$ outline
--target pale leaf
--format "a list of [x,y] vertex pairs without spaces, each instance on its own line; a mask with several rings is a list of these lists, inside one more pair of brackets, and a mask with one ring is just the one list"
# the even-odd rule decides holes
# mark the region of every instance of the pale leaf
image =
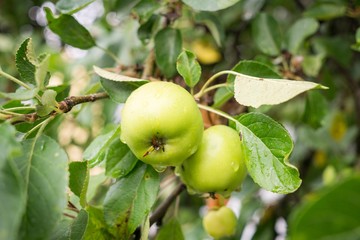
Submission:
[[289,100],[297,95],[309,90],[314,89],[327,89],[327,87],[321,85],[313,82],[305,81],[278,79],[259,78],[237,73],[234,84],[234,92],[236,101],[241,104],[245,106],[249,106],[257,108],[263,105],[274,105],[282,103]]
[[149,80],[140,79],[126,76],[114,73],[98,67],[97,66],[93,66],[94,72],[101,77],[105,79],[114,81],[119,82],[142,82],[147,81]]

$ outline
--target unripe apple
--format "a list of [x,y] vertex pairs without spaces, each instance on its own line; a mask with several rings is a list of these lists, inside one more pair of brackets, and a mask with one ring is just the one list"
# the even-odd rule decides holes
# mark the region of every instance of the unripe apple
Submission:
[[229,208],[225,206],[220,207],[222,208],[211,210],[207,213],[203,219],[203,226],[207,233],[211,236],[216,239],[224,237],[233,235],[234,234],[236,229],[237,219],[233,211]]
[[133,91],[127,100],[122,111],[121,122],[121,140],[128,145],[137,158],[144,162],[152,165],[159,170],[167,166],[175,166],[180,164],[197,150],[202,138],[203,132],[203,122],[201,114],[192,95],[183,88],[173,83],[157,81],[145,84]]
[[241,140],[238,132],[228,126],[222,125],[216,125],[205,130],[201,144],[197,152],[184,161],[176,170],[182,180],[187,185],[189,192],[202,193],[220,193],[226,197],[230,195],[232,191],[239,188],[246,174],[246,170]]

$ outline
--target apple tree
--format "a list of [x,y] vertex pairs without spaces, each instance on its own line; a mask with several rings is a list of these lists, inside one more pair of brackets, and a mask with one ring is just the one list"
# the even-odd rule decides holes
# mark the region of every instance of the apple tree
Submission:
[[44,1],[2,0],[0,4],[0,144],[0,239],[223,239],[358,239],[360,222],[360,131],[360,2],[356,0],[280,1],[226,0],[70,0]]

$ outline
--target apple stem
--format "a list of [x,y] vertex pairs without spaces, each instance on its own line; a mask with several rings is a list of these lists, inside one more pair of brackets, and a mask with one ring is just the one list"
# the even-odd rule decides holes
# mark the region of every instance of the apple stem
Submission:
[[151,145],[148,149],[143,156],[144,157],[145,157],[151,153],[151,152],[155,151],[155,149],[153,145]]

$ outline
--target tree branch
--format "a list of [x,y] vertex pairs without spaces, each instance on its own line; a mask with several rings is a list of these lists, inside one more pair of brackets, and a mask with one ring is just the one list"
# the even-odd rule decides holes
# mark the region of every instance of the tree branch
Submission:
[[[150,220],[150,226],[151,226],[155,223],[161,223],[168,209],[176,198],[180,195],[182,191],[186,189],[186,186],[182,183],[181,182],[175,189],[168,197],[165,201],[160,204],[159,206],[153,213],[150,217],[149,222]],[[140,239],[141,233],[141,229],[139,226],[134,233],[135,239]]]
[[[57,109],[50,113],[49,115],[55,116],[56,115],[60,113],[66,113],[72,110],[73,107],[79,104],[89,102],[93,102],[98,100],[107,98],[109,97],[107,93],[105,92],[100,92],[102,93],[98,93],[82,96],[71,96],[66,98],[62,101],[58,103]],[[26,122],[31,123],[35,122],[37,119],[41,118],[35,111],[34,113],[24,114],[20,116],[16,116],[12,122],[13,125],[20,123]]]
[[161,223],[163,218],[165,215],[168,209],[171,205],[174,200],[180,195],[182,191],[186,189],[185,185],[182,183],[175,188],[175,189],[168,197],[165,201],[161,203],[159,207],[154,211],[150,218],[150,226],[155,223]]

